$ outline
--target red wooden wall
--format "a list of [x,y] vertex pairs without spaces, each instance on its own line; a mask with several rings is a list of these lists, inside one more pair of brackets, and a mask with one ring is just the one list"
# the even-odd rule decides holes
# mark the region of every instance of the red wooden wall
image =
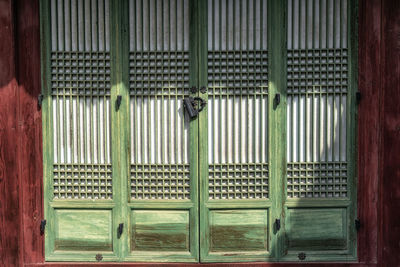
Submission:
[[[362,226],[358,235],[358,247],[359,263],[345,264],[336,263],[326,264],[312,264],[320,266],[400,266],[400,219],[398,213],[400,209],[400,0],[359,0],[359,88],[362,98],[359,108],[358,133],[358,211]],[[39,225],[43,214],[42,193],[42,150],[41,113],[37,105],[37,97],[40,92],[40,44],[39,21],[39,0],[0,0],[0,266],[71,266],[67,264],[44,264],[43,249],[43,239],[39,232]],[[304,264],[260,264],[250,266],[299,266]],[[226,266],[243,266],[243,264],[222,264]],[[85,267],[91,264],[78,264]]]

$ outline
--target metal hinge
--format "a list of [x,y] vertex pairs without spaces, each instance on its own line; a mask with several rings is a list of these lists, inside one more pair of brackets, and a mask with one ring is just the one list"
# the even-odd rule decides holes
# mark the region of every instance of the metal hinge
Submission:
[[362,97],[361,92],[357,91],[356,94],[356,103],[359,104],[360,104]]
[[118,239],[120,238],[123,232],[123,228],[124,224],[122,223],[120,223],[118,227],[117,235]]
[[356,231],[359,231],[361,227],[361,223],[359,219],[355,219],[355,227]]
[[275,107],[279,105],[281,100],[280,98],[280,94],[278,93],[275,95],[274,102]]
[[275,222],[276,231],[279,231],[281,227],[281,223],[280,219],[276,219]]
[[45,228],[47,221],[45,220],[41,220],[40,227],[40,234],[43,235],[45,230]]
[[122,96],[120,95],[118,95],[116,101],[116,111],[118,111],[120,107],[122,99]]
[[40,109],[42,107],[42,103],[44,98],[43,94],[39,94],[38,97],[38,108]]

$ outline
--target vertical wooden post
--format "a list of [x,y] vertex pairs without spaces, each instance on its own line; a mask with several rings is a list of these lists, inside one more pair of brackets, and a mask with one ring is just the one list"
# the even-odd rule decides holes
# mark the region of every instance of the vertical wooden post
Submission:
[[19,211],[20,206],[19,179],[17,156],[17,142],[16,137],[18,132],[17,107],[18,92],[17,90],[18,86],[16,74],[16,63],[14,32],[15,28],[14,21],[14,1],[0,0],[0,34],[1,38],[0,47],[0,262],[6,266],[19,266],[20,262],[20,229],[21,215]]
[[380,204],[378,209],[380,221],[379,227],[380,231],[380,238],[378,242],[378,247],[380,251],[380,266],[397,266],[400,262],[400,229],[400,221],[398,217],[398,212],[400,208],[400,137],[400,40],[400,2],[391,0],[382,0],[382,13],[381,38],[382,45],[380,50],[381,62],[380,72],[382,89],[380,98],[381,146],[379,166],[379,184]]
[[358,233],[358,257],[360,262],[371,263],[377,263],[378,216],[377,212],[378,198],[378,178],[379,166],[378,162],[379,142],[379,99],[381,88],[381,80],[379,69],[381,64],[381,60],[379,52],[381,48],[381,0],[365,1],[359,0],[359,56],[358,87],[363,99],[359,102],[358,115],[358,188],[358,217],[363,224]]

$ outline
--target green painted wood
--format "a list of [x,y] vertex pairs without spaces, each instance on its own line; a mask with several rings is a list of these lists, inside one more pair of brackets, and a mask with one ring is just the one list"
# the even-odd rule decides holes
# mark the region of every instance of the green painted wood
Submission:
[[[200,209],[199,214],[200,230],[199,237],[200,239],[199,248],[200,253],[199,258],[200,263],[204,261],[204,257],[208,251],[210,239],[208,238],[209,234],[209,228],[207,227],[208,215],[208,210],[205,206],[208,196],[207,190],[208,186],[208,139],[207,135],[208,121],[208,106],[205,106],[203,110],[198,117],[198,143],[199,171],[198,169],[199,177],[199,184],[200,182],[199,191]],[[196,1],[196,8],[197,12],[195,21],[197,34],[196,33],[196,38],[198,45],[198,54],[199,58],[198,73],[198,86],[206,86],[208,77],[207,60],[207,1]],[[209,98],[206,90],[206,94],[199,92],[200,97],[206,100]]]
[[[51,74],[50,1],[41,0],[42,79],[44,99],[42,108],[43,117],[44,202],[47,223],[45,237],[45,255],[47,261],[95,261],[95,255],[101,252],[105,261],[195,262],[298,261],[298,253],[306,252],[306,261],[352,261],[356,259],[356,234],[353,223],[356,215],[356,149],[356,107],[354,95],[357,89],[357,1],[349,1],[348,7],[349,13],[348,33],[349,39],[349,88],[347,100],[347,144],[349,188],[347,197],[323,199],[287,199],[286,119],[287,93],[287,64],[286,31],[276,29],[287,29],[287,1],[268,0],[268,51],[266,57],[261,53],[262,60],[268,59],[268,91],[251,94],[233,93],[233,100],[241,98],[249,103],[259,97],[268,97],[267,113],[259,116],[268,116],[268,152],[268,163],[256,164],[243,162],[232,164],[209,164],[208,153],[208,106],[189,124],[189,165],[190,197],[180,200],[162,199],[170,193],[156,192],[157,199],[139,199],[140,193],[132,194],[131,179],[152,164],[132,165],[130,157],[131,145],[135,150],[135,156],[152,150],[150,140],[137,151],[137,141],[130,140],[130,110],[131,92],[129,22],[129,1],[110,1],[111,13],[111,95],[111,116],[112,200],[54,199],[54,167],[53,142],[66,135],[66,121],[58,125],[58,134],[53,137]],[[252,55],[244,47],[249,48],[249,38],[244,38],[237,52],[227,51],[208,51],[207,31],[208,27],[207,1],[189,1],[189,43],[189,87],[208,87],[211,69],[215,71],[216,56],[240,55],[240,65],[237,71],[241,74],[246,73],[246,56]],[[215,174],[218,168],[238,168],[234,180],[243,182],[253,167],[268,170],[268,186],[263,186],[260,199],[250,199],[245,191],[231,194],[232,199],[217,199],[224,194],[216,192],[217,186],[210,187],[209,176]],[[232,96],[228,91],[217,93],[214,89],[190,94],[215,101]],[[64,112],[73,104],[65,105],[65,99],[71,99],[72,89],[67,87],[63,94],[56,96],[56,102]],[[154,164],[165,169],[157,172],[165,179],[170,164]],[[101,135],[98,129],[89,133],[92,141],[90,154],[94,154],[92,138]],[[182,95],[154,96],[154,98],[178,100]],[[120,238],[116,237],[119,223],[124,223],[124,231]],[[167,149],[177,155],[177,143],[175,138],[175,146],[169,145]],[[117,95],[123,96],[120,108],[116,109]],[[229,110],[219,107],[219,120]],[[241,25],[248,27],[252,22],[239,18]],[[153,112],[142,108],[141,122],[142,134],[144,113]],[[277,231],[274,219],[281,219],[281,229]],[[170,57],[167,62],[172,63],[174,51],[166,51]],[[217,130],[228,127],[228,122],[221,122]],[[280,104],[276,105],[274,98],[276,94],[280,94]],[[244,135],[256,135],[247,127]],[[141,19],[150,22],[151,16],[145,14]],[[98,110],[84,115],[100,116]],[[89,177],[87,173],[79,170],[78,175]],[[85,163],[83,167],[88,168],[98,165]],[[165,111],[155,108],[155,116]],[[243,189],[251,191],[250,186],[239,185]],[[240,121],[233,121],[233,128],[238,127]],[[240,111],[244,113],[245,107],[240,103]],[[160,154],[156,140],[155,152]],[[220,141],[218,149],[222,151],[223,147]],[[218,23],[226,19],[220,17]],[[147,141],[150,135],[147,131]]]
[[153,251],[157,252],[162,251],[167,251],[190,252],[190,236],[189,215],[189,211],[180,211],[174,210],[170,211],[164,210],[136,210],[131,212],[132,226],[131,230],[134,237],[131,241],[131,249],[139,255],[143,250],[148,252]]
[[[353,261],[357,260],[356,251],[356,234],[354,224],[356,213],[356,149],[355,137],[356,131],[356,112],[357,108],[354,97],[357,90],[357,77],[356,73],[357,51],[357,1],[347,1],[347,49],[342,47],[343,40],[341,36],[339,48],[334,41],[333,48],[336,52],[332,57],[336,65],[332,72],[342,70],[347,63],[347,78],[344,87],[348,90],[342,91],[341,85],[337,85],[338,91],[331,93],[319,91],[318,95],[310,91],[307,96],[316,97],[320,101],[324,101],[325,107],[328,102],[327,95],[338,96],[346,95],[346,140],[337,140],[346,143],[346,153],[347,157],[345,162],[323,162],[320,155],[316,158],[311,158],[315,163],[305,162],[298,162],[296,168],[301,169],[305,167],[309,170],[320,168],[326,176],[321,175],[321,179],[329,177],[329,172],[335,173],[335,177],[348,180],[344,183],[345,189],[335,187],[328,192],[323,189],[314,191],[314,188],[302,195],[300,190],[287,189],[284,201],[285,223],[285,229],[282,261]],[[315,183],[318,184],[318,171],[314,178],[304,171],[301,177],[304,179],[313,178]],[[334,26],[333,29],[322,29],[320,25],[320,30],[327,31],[332,30],[333,35],[342,30]],[[340,16],[336,13],[339,11],[335,8],[332,14],[342,21],[344,17],[340,11]],[[323,156],[328,157],[328,140],[324,140],[325,149]],[[309,53],[313,53],[319,49],[306,49],[310,61],[313,56]],[[347,169],[345,175],[337,171],[337,168]],[[331,150],[332,154],[340,153],[341,146],[337,152],[334,146]],[[323,119],[327,120],[328,116],[326,111],[323,118],[320,114],[318,120]],[[336,83],[338,79],[336,75],[328,85]],[[299,259],[299,253],[304,253],[306,256],[304,260]],[[326,56],[321,53],[318,57],[321,62]],[[319,47],[324,43],[320,35]],[[343,129],[339,122],[339,132]],[[315,6],[311,11],[315,15]],[[336,126],[332,120],[332,128]],[[287,180],[283,186],[287,187]],[[330,135],[331,141],[335,138]],[[326,123],[324,131],[328,128]],[[288,180],[294,178],[287,176]],[[293,197],[297,192],[298,196]]]
[[[128,199],[127,184],[128,179],[129,157],[130,146],[129,137],[129,127],[126,127],[129,116],[129,62],[125,52],[129,44],[127,34],[127,25],[126,20],[128,16],[127,11],[127,1],[113,1],[112,24],[114,29],[112,37],[114,50],[114,55],[112,58],[115,64],[113,69],[114,79],[113,85],[115,94],[112,94],[113,122],[112,129],[114,138],[112,145],[113,158],[117,159],[117,163],[113,164],[116,177],[118,177],[115,186],[114,195],[116,204],[114,224],[114,240],[117,245],[119,254],[119,261],[123,260],[128,253],[127,243],[129,238],[128,237],[129,210],[126,205],[126,200]],[[121,236],[117,237],[117,228],[119,224],[123,224],[124,228]],[[115,107],[118,95],[123,97],[118,111]]]
[[[123,54],[129,64],[123,69],[131,74],[126,79],[129,96],[134,112],[128,110],[125,126],[130,124],[140,127],[140,132],[133,128],[134,132],[127,135],[129,139],[133,136],[134,140],[129,140],[129,152],[133,148],[133,162],[129,158],[127,168],[132,172],[128,176],[133,185],[125,183],[121,189],[127,193],[123,198],[126,212],[123,216],[127,222],[127,242],[124,241],[124,261],[146,262],[197,262],[199,253],[198,186],[198,123],[195,118],[187,125],[189,132],[189,162],[172,163],[172,155],[177,162],[179,140],[177,124],[179,110],[173,110],[173,103],[181,105],[184,97],[189,96],[189,88],[198,86],[198,76],[197,7],[197,1],[187,1],[189,25],[176,24],[174,16],[181,16],[185,11],[184,5],[179,10],[176,0],[155,2],[131,1],[129,9],[134,14],[124,11],[123,23],[127,26],[126,33],[133,34],[132,39],[124,41]],[[162,117],[156,121],[153,129],[156,133],[161,130],[162,135],[167,134],[166,147],[156,136],[152,142],[152,132],[143,130],[146,124],[149,128],[149,116]],[[178,37],[169,31],[177,32],[188,26],[189,36],[182,30],[182,41],[188,40],[188,50],[178,48]],[[168,107],[161,106],[145,107],[143,103],[160,101],[166,102]],[[188,84],[183,88],[177,87],[178,82],[185,84],[186,67],[188,71]],[[188,192],[177,192],[179,182]],[[164,30],[165,23],[174,29]],[[125,9],[128,10],[128,1],[124,1]],[[139,107],[141,116],[134,114]],[[153,162],[149,155],[155,154]],[[137,148],[142,139],[141,149]],[[157,162],[160,154],[162,162]],[[182,75],[180,81],[176,76]],[[128,22],[133,16],[133,22]],[[166,81],[165,77],[172,77]],[[182,151],[187,152],[185,146]]]
[[[271,210],[270,222],[272,230],[271,239],[271,254],[277,259],[281,258],[283,250],[283,240],[285,224],[284,221],[285,215],[283,208],[286,168],[286,137],[284,133],[286,132],[286,78],[286,61],[286,38],[287,36],[285,31],[276,31],[275,28],[286,29],[286,13],[281,11],[286,9],[287,1],[271,0],[268,3],[268,47],[269,69],[269,104],[271,112],[269,112],[269,126],[270,130],[269,141],[270,146],[269,149],[271,194],[273,202]],[[280,219],[281,229],[277,230],[275,222]],[[280,96],[280,105],[275,100],[278,93]]]
[[[274,251],[275,239],[272,224],[276,213],[277,199],[274,176],[269,175],[267,190],[264,184],[258,186],[265,189],[259,191],[258,187],[252,188],[250,184],[252,177],[259,175],[271,174],[270,164],[271,159],[268,154],[269,162],[254,163],[248,159],[256,156],[255,148],[256,132],[246,127],[243,133],[239,131],[239,140],[244,139],[246,152],[243,156],[240,150],[239,163],[220,163],[210,165],[208,157],[208,147],[212,145],[208,140],[208,112],[218,112],[216,130],[220,132],[223,124],[228,128],[228,121],[222,121],[223,113],[229,113],[228,108],[205,107],[199,116],[199,130],[200,190],[200,262],[235,262],[258,261],[272,261],[276,260],[270,251]],[[201,41],[199,48],[200,62],[200,86],[209,86],[206,93],[200,93],[201,98],[212,100],[209,104],[231,98],[238,103],[235,107],[240,114],[247,112],[245,106],[259,98],[268,97],[266,111],[270,114],[269,121],[271,123],[272,106],[270,82],[266,93],[262,84],[254,84],[253,78],[247,77],[249,69],[253,67],[251,63],[253,52],[255,58],[254,65],[259,64],[256,69],[268,69],[266,52],[256,48],[256,41],[250,46],[249,35],[256,35],[255,29],[242,32],[233,30],[233,40],[240,39],[239,47],[233,42],[233,47],[224,49],[215,45],[213,38],[211,50],[209,46],[208,33],[208,10],[217,11],[213,8],[208,7],[206,1],[201,1],[199,8],[199,33]],[[249,17],[253,16],[255,22],[258,10],[254,6],[248,10],[236,6],[231,8],[241,15],[235,17],[240,23],[239,28],[244,27],[249,28]],[[225,74],[231,78],[226,79],[220,78],[222,90],[216,89],[219,85],[209,83],[218,81],[219,65],[227,66],[227,72],[231,63],[236,64],[234,74],[221,71],[221,76]],[[229,24],[227,16],[222,16],[221,9],[218,9],[219,17],[211,19],[212,35],[216,33],[215,25]],[[243,192],[221,191],[228,188],[229,178],[241,184],[234,188],[242,188]],[[222,186],[209,185],[213,183],[218,183],[221,178],[217,173],[222,173],[227,176],[227,183]],[[230,31],[225,31],[226,36],[220,33],[217,41],[220,45],[222,41],[229,40]],[[222,155],[225,149],[220,137],[217,151]],[[233,129],[240,127],[242,118],[238,120],[233,119]],[[221,1],[209,1],[208,4],[214,3],[219,6],[229,2]],[[271,137],[271,124],[266,126],[267,135]],[[231,92],[229,82],[234,83],[233,87],[239,92]],[[225,139],[238,133],[227,132]],[[249,5],[249,1],[239,1],[240,5]],[[251,118],[248,120],[262,119],[266,114],[256,118]],[[263,144],[271,144],[271,140],[263,140]],[[244,19],[242,12],[246,12],[248,19]],[[252,153],[248,153],[250,146],[254,147]],[[251,143],[247,137],[253,136]],[[270,8],[270,1],[268,1],[268,13]],[[256,82],[264,81],[263,77]],[[251,111],[255,112],[254,104]],[[229,174],[229,170],[236,170]]]
[[305,250],[319,250],[322,246],[325,250],[346,249],[347,245],[346,236],[347,236],[346,221],[346,208],[300,208],[302,209],[293,208],[287,210],[288,213],[286,218],[287,222],[287,226],[286,231],[288,247],[289,252],[296,250],[300,251]]
[[347,143],[347,148],[350,164],[349,163],[350,191],[349,198],[351,202],[348,209],[348,232],[349,236],[348,241],[349,253],[353,260],[357,260],[357,234],[354,222],[357,218],[357,183],[358,179],[357,166],[358,165],[357,158],[358,144],[357,140],[358,110],[355,96],[358,91],[358,14],[358,1],[352,0],[348,2],[349,18],[349,30],[348,30],[350,62],[349,77],[350,92],[348,100],[348,104],[350,107],[348,110],[348,119],[349,117],[347,128],[349,132]]
[[214,210],[210,211],[209,228],[210,226],[210,253],[215,252],[219,252],[233,251],[237,252],[250,251],[264,251],[268,249],[269,236],[268,217],[268,210],[261,209],[257,210],[246,209],[244,210]]
[[55,239],[55,251],[81,250],[86,251],[93,251],[97,252],[102,251],[112,251],[113,247],[112,246],[113,242],[112,235],[112,214],[111,210],[106,211],[102,210],[99,211],[89,210],[88,210],[55,209],[55,225],[54,229]]
[[[45,233],[45,261],[96,261],[96,254],[102,254],[104,261],[117,261],[119,250],[116,240],[116,225],[118,221],[116,217],[119,213],[116,204],[119,200],[119,196],[115,191],[105,191],[100,193],[101,186],[107,187],[108,180],[100,178],[103,167],[108,176],[107,165],[89,162],[87,155],[82,155],[83,161],[81,163],[81,145],[79,140],[75,140],[73,133],[67,133],[66,126],[73,123],[72,115],[66,122],[57,112],[56,120],[62,122],[62,132],[60,127],[61,123],[53,121],[53,108],[58,108],[63,111],[64,115],[73,108],[72,101],[80,97],[85,100],[83,113],[84,123],[88,123],[87,116],[100,120],[99,109],[86,112],[86,101],[105,101],[106,97],[97,95],[91,90],[96,90],[95,83],[90,78],[86,81],[87,89],[91,93],[84,96],[75,91],[73,83],[68,83],[68,76],[55,78],[54,68],[58,68],[59,73],[64,73],[62,65],[56,65],[61,61],[72,64],[77,63],[78,54],[86,56],[85,60],[93,60],[93,66],[85,65],[86,71],[105,71],[109,66],[104,65],[100,67],[105,61],[100,62],[96,56],[103,56],[107,53],[92,52],[90,47],[81,52],[68,50],[64,46],[72,44],[64,41],[62,46],[52,47],[51,38],[52,38],[50,12],[50,1],[40,0],[42,80],[44,99],[42,109],[43,116],[44,180],[44,201],[45,217],[47,221]],[[90,152],[92,156],[100,157],[100,142],[97,142],[98,153],[94,153],[94,138],[99,139],[101,134],[98,126],[95,132],[92,120],[90,133],[85,132],[83,138],[90,138],[90,149],[82,148],[85,152]],[[68,135],[72,143],[77,142],[79,151],[75,151],[75,146],[71,146],[70,163],[60,162],[60,156],[67,158],[66,149],[62,154],[60,147],[66,144]],[[118,186],[119,168],[112,168],[112,187]],[[118,65],[113,43],[111,41],[112,69]],[[113,133],[111,137],[112,147],[119,143],[119,137]],[[117,93],[117,87],[113,86],[111,90],[111,102]],[[76,175],[86,183],[73,184]],[[57,161],[56,163],[53,147],[53,143],[57,143]],[[66,82],[62,84],[54,91],[55,82],[63,81]],[[62,12],[55,20],[60,21],[66,18]],[[116,119],[112,113],[112,128],[115,129]],[[55,182],[65,182],[60,192],[60,186],[55,186]],[[118,157],[113,153],[113,164],[118,163]],[[57,125],[57,134],[53,136],[53,125]],[[112,84],[116,84],[117,77],[112,76]],[[110,6],[112,14],[114,9],[113,1]],[[73,187],[79,187],[79,191],[70,190]],[[78,121],[80,121],[79,108],[77,112]],[[56,107],[53,107],[52,99],[55,100]],[[80,134],[78,122],[78,139]],[[68,11],[71,19],[71,10]],[[116,33],[111,29],[111,34]],[[100,183],[96,188],[95,183]],[[56,33],[58,39],[60,33]],[[69,104],[65,104],[68,99]],[[61,133],[64,137],[62,141]]]
[[52,209],[48,206],[52,198],[51,194],[52,190],[51,185],[53,157],[52,141],[48,140],[53,140],[51,128],[52,123],[50,94],[51,90],[50,75],[50,35],[49,37],[50,30],[49,1],[40,1],[40,21],[41,55],[41,65],[42,93],[44,97],[42,104],[42,117],[43,139],[43,176],[44,214],[44,218],[47,222],[47,226],[45,230],[45,253],[46,259],[54,246],[54,236],[49,234],[48,229],[54,227],[52,223],[53,219]]

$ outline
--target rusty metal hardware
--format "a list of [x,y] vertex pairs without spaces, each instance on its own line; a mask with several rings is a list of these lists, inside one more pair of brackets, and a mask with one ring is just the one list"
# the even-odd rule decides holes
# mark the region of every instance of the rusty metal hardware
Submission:
[[196,86],[192,86],[190,89],[190,93],[194,94],[198,92],[198,90]]
[[280,95],[278,92],[275,96],[274,100],[275,106],[278,106],[280,103]]
[[122,96],[120,95],[118,95],[116,101],[116,110],[118,111],[120,107],[122,99]]
[[41,220],[40,227],[40,234],[43,235],[45,230],[45,228],[47,221],[45,220]]
[[355,227],[356,231],[359,231],[361,227],[361,223],[359,219],[356,219],[355,222]]
[[122,223],[120,223],[118,227],[118,238],[120,238],[123,232],[123,228],[124,224]]
[[95,258],[97,261],[101,261],[103,258],[102,254],[97,254],[95,257]]
[[276,219],[275,222],[276,230],[279,231],[281,227],[281,223],[280,219]]
[[44,95],[43,94],[39,94],[38,97],[38,108],[40,109],[42,107],[42,103],[44,98]]
[[298,258],[301,260],[305,260],[306,258],[306,254],[303,252],[302,252],[298,254]]
[[[202,98],[198,97],[185,97],[183,101],[184,101],[184,106],[188,114],[190,119],[193,119],[197,117],[200,111],[201,112],[202,111],[206,104],[206,103]],[[198,107],[198,109],[195,108]]]
[[361,92],[357,91],[356,94],[356,100],[357,104],[359,104],[362,98]]

